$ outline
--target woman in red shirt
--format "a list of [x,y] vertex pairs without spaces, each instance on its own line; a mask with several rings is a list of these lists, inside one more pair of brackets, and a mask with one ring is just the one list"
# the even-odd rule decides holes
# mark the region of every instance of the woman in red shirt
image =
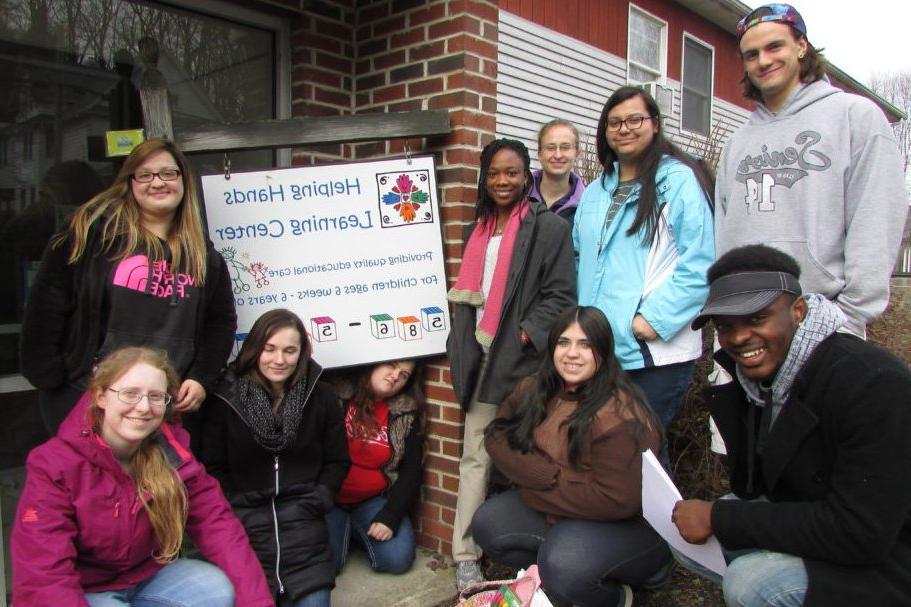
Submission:
[[421,387],[421,368],[412,359],[382,363],[361,369],[353,379],[341,378],[335,382],[338,393],[345,406],[345,420],[351,466],[336,499],[336,505],[327,515],[332,554],[340,571],[345,563],[352,534],[364,547],[374,570],[387,573],[403,573],[409,569],[414,559],[415,539],[408,513],[419,494],[422,477],[425,402]]

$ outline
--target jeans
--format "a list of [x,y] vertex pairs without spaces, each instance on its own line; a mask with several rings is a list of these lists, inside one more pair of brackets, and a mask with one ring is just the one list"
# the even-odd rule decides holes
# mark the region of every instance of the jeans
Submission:
[[695,361],[686,362],[632,370],[628,372],[630,376],[643,391],[653,411],[665,430],[671,423],[682,405],[695,368]]
[[306,595],[294,601],[288,597],[281,598],[278,602],[278,607],[330,607],[331,603],[331,590],[328,588],[322,588]]
[[364,546],[374,570],[382,573],[400,574],[409,570],[415,558],[415,537],[411,523],[407,516],[403,518],[392,538],[385,541],[379,541],[366,534],[374,518],[387,503],[386,497],[376,496],[356,504],[334,506],[326,516],[330,545],[335,562],[339,572],[345,564],[353,529],[357,541]]
[[[725,602],[728,607],[800,607],[803,603],[808,586],[808,577],[806,567],[802,559],[796,556],[788,554],[756,549],[727,550],[721,547],[728,566],[723,578],[673,549],[674,556],[681,565],[696,574],[722,585]],[[719,499],[739,499],[733,494],[727,494]],[[764,497],[753,501],[767,501]]]
[[158,607],[165,605],[176,607],[233,607],[235,603],[234,587],[225,574],[216,566],[206,562],[181,558],[168,564],[147,580],[133,587],[120,590],[85,594],[85,599],[91,607]]
[[525,567],[538,563],[543,585],[548,593],[563,601],[583,607],[618,604],[623,592],[620,584],[640,586],[670,562],[672,557],[667,545],[649,525],[639,518],[620,521],[596,521],[577,519],[563,519],[552,525],[546,522],[544,515],[530,508],[524,503],[516,490],[509,490],[487,500],[477,511],[472,522],[473,533],[477,542],[493,560],[514,567]]

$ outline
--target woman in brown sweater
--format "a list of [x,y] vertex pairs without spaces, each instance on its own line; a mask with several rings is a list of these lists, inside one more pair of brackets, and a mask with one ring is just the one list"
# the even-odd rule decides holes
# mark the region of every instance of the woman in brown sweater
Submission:
[[565,311],[555,322],[548,341],[550,355],[538,373],[523,380],[501,406],[496,419],[488,426],[485,445],[494,464],[508,477],[515,487],[488,500],[477,512],[472,522],[473,536],[493,560],[519,568],[538,563],[545,589],[552,598],[579,606],[631,605],[631,586],[650,586],[664,579],[673,561],[668,547],[641,517],[641,453],[648,448],[657,454],[661,444],[660,427],[639,390],[620,367],[614,355],[614,340],[606,317],[595,307],[578,307]]

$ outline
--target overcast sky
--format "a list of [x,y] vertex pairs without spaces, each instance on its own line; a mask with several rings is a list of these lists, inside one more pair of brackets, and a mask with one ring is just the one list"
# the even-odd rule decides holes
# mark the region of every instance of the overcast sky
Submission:
[[[868,84],[874,72],[911,71],[911,0],[864,0],[860,2],[845,2],[841,0],[791,0],[791,4],[802,14],[807,26],[808,40],[815,46],[824,48],[826,57],[837,66],[859,81]],[[754,0],[743,0],[748,6],[757,7],[767,2]]]

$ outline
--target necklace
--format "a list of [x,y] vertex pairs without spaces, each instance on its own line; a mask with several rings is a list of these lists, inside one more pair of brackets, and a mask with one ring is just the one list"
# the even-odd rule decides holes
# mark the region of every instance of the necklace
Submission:
[[634,179],[626,182],[620,182],[611,197],[611,201],[605,213],[604,221],[601,228],[598,245],[597,254],[600,255],[607,240],[607,234],[612,223],[619,209],[627,202],[636,188],[638,181]]

